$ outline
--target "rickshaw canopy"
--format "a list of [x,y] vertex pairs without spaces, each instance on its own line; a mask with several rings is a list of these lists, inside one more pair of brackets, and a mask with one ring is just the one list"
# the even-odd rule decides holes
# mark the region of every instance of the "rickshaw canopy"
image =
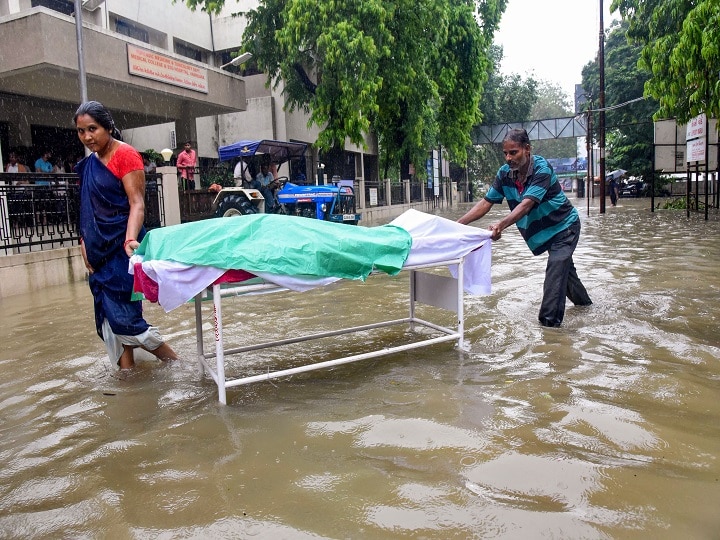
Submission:
[[269,155],[272,161],[279,164],[294,158],[303,157],[307,146],[305,143],[270,140],[242,140],[230,145],[219,147],[218,151],[220,161],[226,161],[236,158],[244,158],[259,155]]

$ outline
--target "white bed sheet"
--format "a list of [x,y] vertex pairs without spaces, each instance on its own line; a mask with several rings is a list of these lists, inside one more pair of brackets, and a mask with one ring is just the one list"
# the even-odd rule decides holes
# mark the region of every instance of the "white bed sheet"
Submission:
[[[487,230],[465,225],[440,217],[415,210],[408,210],[390,223],[406,229],[412,238],[412,246],[404,266],[428,265],[465,256],[463,288],[468,294],[489,294],[491,290],[491,232]],[[166,312],[177,308],[197,295],[223,275],[226,269],[204,266],[193,266],[165,260],[144,261],[138,256],[133,256],[130,261],[130,272],[133,273],[134,263],[141,263],[144,273],[158,284],[158,302]],[[255,275],[284,288],[300,292],[327,285],[342,278],[307,276],[293,276],[256,272]],[[457,279],[457,265],[450,265],[450,272]]]

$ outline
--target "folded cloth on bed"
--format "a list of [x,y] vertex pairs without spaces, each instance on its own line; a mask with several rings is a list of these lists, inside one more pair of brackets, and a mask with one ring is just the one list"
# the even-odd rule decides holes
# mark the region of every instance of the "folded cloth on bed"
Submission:
[[376,227],[357,227],[317,220],[270,214],[258,214],[235,218],[211,219],[154,229],[147,234],[136,252],[146,261],[159,260],[173,261],[189,265],[210,266],[227,269],[241,269],[252,273],[263,272],[293,276],[297,275],[354,279],[365,279],[372,271],[377,270],[393,275],[400,271],[411,247],[412,239],[407,231],[392,224]]
[[[464,225],[445,218],[410,209],[394,219],[391,223],[408,231],[413,240],[410,253],[405,262],[405,266],[432,264],[443,261],[465,257],[463,287],[465,292],[477,295],[491,293],[491,231],[472,226]],[[457,265],[449,265],[451,275],[457,279]]]

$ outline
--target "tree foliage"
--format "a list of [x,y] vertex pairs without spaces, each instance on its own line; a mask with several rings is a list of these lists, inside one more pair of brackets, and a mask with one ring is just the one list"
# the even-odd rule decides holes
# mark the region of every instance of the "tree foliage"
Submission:
[[[377,133],[385,161],[396,162],[404,157],[423,164],[429,148],[442,144],[453,157],[463,162],[471,128],[479,121],[479,104],[484,83],[492,65],[487,52],[508,0],[260,0],[257,8],[246,13],[248,23],[243,39],[243,50],[252,52],[259,68],[268,74],[268,84],[282,85],[289,110],[299,108],[310,114],[310,122],[322,128],[316,145],[324,149],[342,146],[346,139],[362,146],[366,133]],[[217,13],[223,8],[225,0],[184,0],[189,7]]]
[[[606,161],[608,170],[619,169],[627,170],[631,175],[648,177],[654,165],[652,160],[654,139],[652,117],[658,108],[658,102],[651,97],[641,101],[629,103],[643,95],[643,88],[650,75],[640,64],[641,47],[627,39],[629,24],[626,20],[613,26],[607,37],[605,47],[605,107],[611,109],[606,112]],[[598,108],[599,84],[599,76],[598,57],[582,69],[582,85],[594,108]],[[593,126],[598,127],[597,115],[594,115]]]
[[627,35],[634,42],[642,45],[641,63],[651,74],[644,87],[646,95],[654,97],[660,104],[654,118],[675,118],[682,123],[701,113],[705,113],[710,117],[719,117],[720,110],[720,0],[613,0],[611,7],[612,11],[619,10],[623,18],[629,22]]
[[[539,80],[537,88],[537,98],[530,112],[531,119],[537,120],[569,117],[573,116],[573,107],[569,97],[558,84],[543,80]],[[548,158],[572,158],[577,157],[577,138],[564,138],[560,139],[546,139],[533,141],[533,152]]]
[[[500,71],[500,66],[503,54],[502,46],[493,45],[489,53],[491,67],[479,106],[479,116],[482,120],[482,125],[489,125],[516,122],[522,122],[530,119],[532,107],[537,100],[537,81],[531,77],[524,80],[519,74],[503,75]],[[504,162],[500,144],[475,146],[470,153],[467,161],[469,179],[475,183],[487,183],[494,177],[498,169]],[[477,135],[472,138],[477,140]]]
[[483,125],[488,125],[529,120],[533,104],[537,101],[537,81],[532,77],[524,79],[519,74],[503,75],[500,70],[500,66],[503,56],[503,48],[494,44],[490,49],[489,56],[491,64],[488,79],[485,85],[480,105],[480,115]]

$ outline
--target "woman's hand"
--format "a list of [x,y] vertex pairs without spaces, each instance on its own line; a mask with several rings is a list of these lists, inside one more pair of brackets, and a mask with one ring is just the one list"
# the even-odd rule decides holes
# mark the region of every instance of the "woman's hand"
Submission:
[[139,247],[140,243],[136,240],[132,240],[125,243],[124,246],[125,251],[128,257],[131,257],[134,253],[135,250]]
[[94,273],[94,269],[90,264],[88,261],[85,246],[83,241],[81,240],[80,244],[82,259],[83,257],[84,264],[90,275]]

